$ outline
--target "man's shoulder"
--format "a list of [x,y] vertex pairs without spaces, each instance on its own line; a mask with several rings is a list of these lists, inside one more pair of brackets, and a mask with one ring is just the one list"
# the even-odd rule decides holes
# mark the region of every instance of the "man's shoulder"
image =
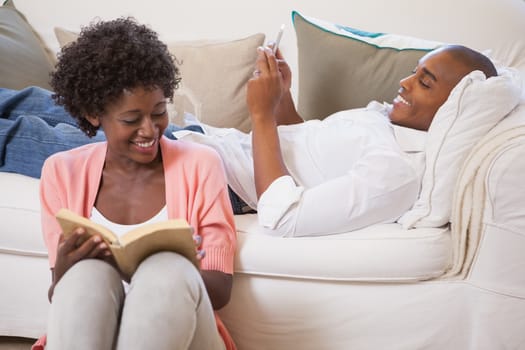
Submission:
[[343,120],[350,120],[358,122],[360,121],[366,123],[377,123],[387,125],[391,124],[390,120],[388,116],[390,108],[388,104],[382,104],[376,101],[372,101],[365,107],[359,108],[355,108],[343,110],[336,112],[325,118],[326,121]]
[[365,109],[371,112],[379,113],[380,114],[384,116],[388,117],[389,114],[391,109],[392,109],[392,105],[388,103],[385,102],[381,103],[377,101],[374,100],[369,102]]

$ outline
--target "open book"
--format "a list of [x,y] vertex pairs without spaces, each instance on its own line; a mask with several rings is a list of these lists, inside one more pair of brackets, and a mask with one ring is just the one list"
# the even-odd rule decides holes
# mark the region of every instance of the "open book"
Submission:
[[129,231],[119,237],[107,228],[67,209],[62,209],[55,215],[66,238],[78,227],[83,227],[91,235],[99,233],[109,246],[118,267],[126,278],[130,279],[140,263],[151,254],[161,251],[172,251],[180,254],[184,256],[189,260],[198,268],[199,264],[196,255],[196,246],[192,237],[193,229],[184,219],[177,219],[147,224]]

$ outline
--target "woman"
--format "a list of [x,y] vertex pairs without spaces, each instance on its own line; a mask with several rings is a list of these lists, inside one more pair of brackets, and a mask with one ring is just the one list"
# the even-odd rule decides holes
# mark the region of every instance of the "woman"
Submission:
[[[53,276],[49,294],[51,302],[46,349],[231,349],[235,347],[229,334],[214,312],[229,301],[232,283],[233,262],[236,240],[233,216],[221,160],[213,150],[205,146],[168,140],[163,134],[168,124],[166,106],[180,80],[179,72],[165,44],[159,41],[156,33],[129,17],[110,21],[102,21],[83,28],[77,41],[65,47],[60,54],[56,71],[52,74],[53,99],[73,116],[86,135],[93,136],[101,127],[108,141],[93,143],[53,155],[47,159],[42,170],[41,195],[43,230]],[[205,251],[200,272],[184,257],[172,252],[161,252],[144,259],[127,285],[114,267],[110,251],[99,235],[89,237],[80,226],[69,239],[64,239],[54,215],[62,206],[100,223],[121,234],[141,224],[174,218],[186,219],[200,238],[200,251]]]

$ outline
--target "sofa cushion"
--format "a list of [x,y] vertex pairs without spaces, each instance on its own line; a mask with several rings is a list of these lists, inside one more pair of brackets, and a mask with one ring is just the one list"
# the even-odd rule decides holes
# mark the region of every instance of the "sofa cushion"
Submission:
[[424,280],[440,276],[449,267],[451,260],[451,244],[449,228],[420,228],[412,230],[405,230],[397,223],[373,225],[356,231],[334,235],[311,237],[296,237],[286,238],[271,236],[266,229],[258,225],[256,214],[235,215],[238,238],[237,252],[235,256],[235,273],[259,276],[270,276],[291,279],[298,279],[332,281],[354,281],[383,282]]
[[50,89],[49,81],[50,79],[49,73],[54,69],[54,56],[28,22],[23,14],[16,9],[12,0],[8,0],[0,8],[0,87],[15,89],[21,89],[32,85]]
[[223,127],[233,127],[246,132],[250,130],[251,126],[246,99],[246,83],[252,77],[257,53],[256,49],[263,44],[265,38],[264,34],[256,34],[237,40],[212,42],[208,41],[194,42],[181,42],[169,44],[170,49],[180,63],[182,82],[180,91],[176,93],[174,101],[175,106],[182,102],[178,94],[193,102],[193,110],[186,108],[185,111],[191,112],[201,121],[212,126]]
[[[251,127],[246,100],[246,83],[251,78],[257,53],[256,48],[262,45],[265,38],[264,34],[258,33],[247,37],[235,40],[212,41],[208,40],[173,42],[168,44],[169,50],[175,57],[181,72],[182,80],[180,88],[176,90],[173,104],[169,106],[170,120],[176,124],[185,125],[184,113],[188,112],[194,115],[200,121],[213,126],[238,128],[243,131],[249,131]],[[76,38],[79,34],[60,28],[55,28],[55,33],[60,45],[63,46]]]
[[0,253],[28,256],[43,257],[47,259],[47,250],[44,243],[41,227],[40,214],[39,185],[39,180],[31,177],[13,173],[0,172],[0,209],[0,218],[2,218],[2,234],[0,234]]
[[292,18],[297,37],[299,82],[298,97],[298,111],[304,119],[323,118],[335,112],[346,109],[364,107],[372,100],[391,102],[399,88],[399,81],[410,73],[424,54],[441,45],[441,43],[401,35],[367,32],[315,18],[302,15],[294,10]]

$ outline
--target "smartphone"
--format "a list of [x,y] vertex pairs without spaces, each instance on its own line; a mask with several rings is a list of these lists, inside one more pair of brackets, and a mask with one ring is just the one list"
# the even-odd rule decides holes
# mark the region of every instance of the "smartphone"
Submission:
[[279,44],[281,40],[285,26],[286,25],[282,24],[278,32],[276,39],[275,38],[273,49],[272,49],[274,54],[275,54],[279,46]]

